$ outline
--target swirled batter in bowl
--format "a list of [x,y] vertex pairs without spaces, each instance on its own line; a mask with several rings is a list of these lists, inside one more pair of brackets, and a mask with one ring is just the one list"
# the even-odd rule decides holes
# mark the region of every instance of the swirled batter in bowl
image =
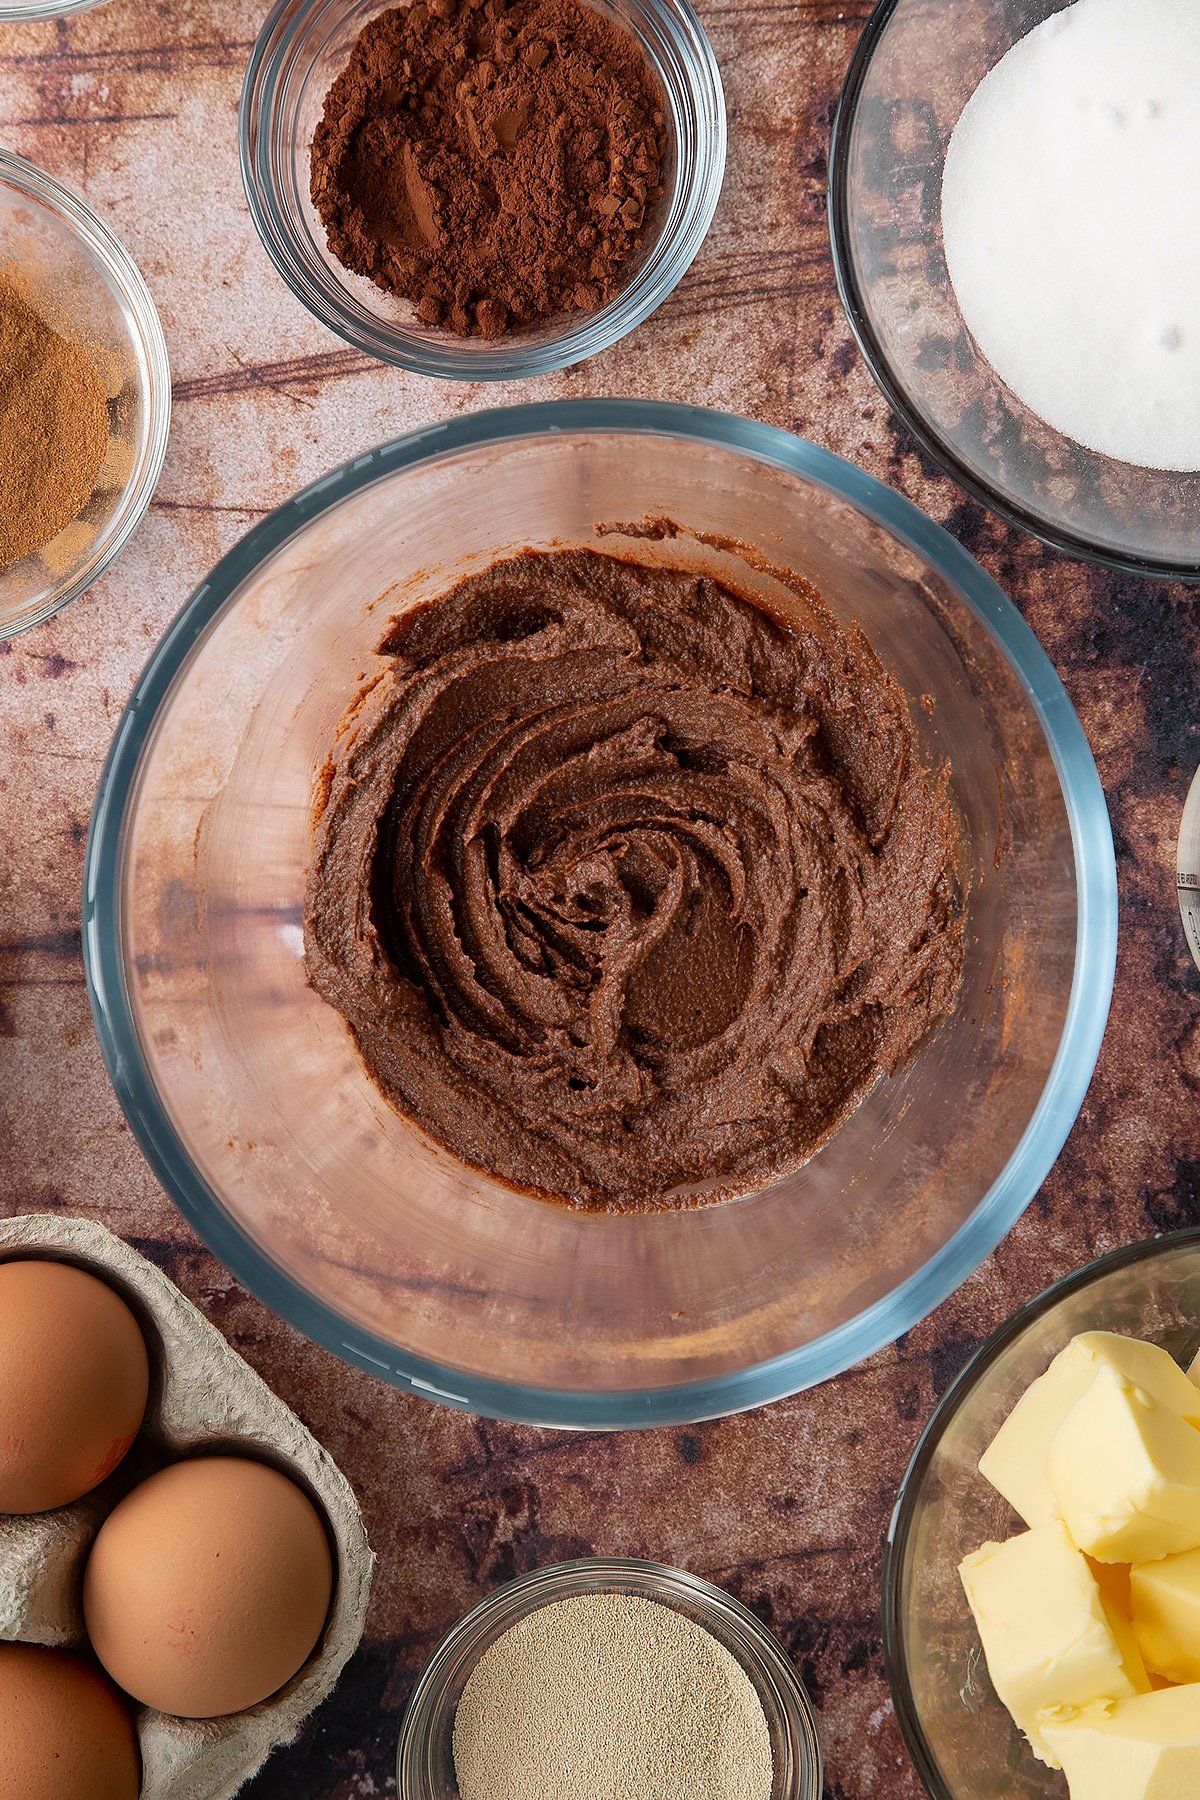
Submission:
[[812,589],[797,581],[804,623],[790,626],[706,577],[565,549],[505,559],[395,622],[381,649],[389,664],[335,749],[306,893],[305,944],[311,985],[346,1017],[371,1077],[400,1111],[464,1160],[509,1183],[592,1209],[648,1209],[714,1200],[762,1184],[805,1161],[954,1004],[963,945],[945,777],[922,768],[905,699],[861,635],[838,625]]

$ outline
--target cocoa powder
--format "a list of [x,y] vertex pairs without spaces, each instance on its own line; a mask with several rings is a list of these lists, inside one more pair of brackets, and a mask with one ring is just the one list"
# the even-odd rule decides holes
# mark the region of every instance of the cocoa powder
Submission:
[[491,339],[571,310],[595,311],[618,292],[622,270],[642,244],[662,183],[666,143],[663,99],[642,48],[627,29],[575,0],[417,0],[377,16],[363,28],[345,69],[330,88],[312,146],[311,192],[333,253],[344,266],[413,303],[421,322]]

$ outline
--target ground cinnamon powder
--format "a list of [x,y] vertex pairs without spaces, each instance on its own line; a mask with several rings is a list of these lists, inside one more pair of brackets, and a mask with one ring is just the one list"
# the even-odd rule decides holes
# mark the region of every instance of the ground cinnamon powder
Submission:
[[329,92],[312,147],[311,191],[334,255],[348,268],[413,301],[422,322],[489,339],[568,310],[596,310],[617,292],[621,271],[639,247],[661,191],[665,140],[663,100],[642,49],[627,29],[574,0],[419,0],[370,20]]
[[44,547],[81,513],[92,494],[110,442],[106,389],[96,364],[83,347],[59,334],[31,308],[10,280],[0,276],[0,569]]

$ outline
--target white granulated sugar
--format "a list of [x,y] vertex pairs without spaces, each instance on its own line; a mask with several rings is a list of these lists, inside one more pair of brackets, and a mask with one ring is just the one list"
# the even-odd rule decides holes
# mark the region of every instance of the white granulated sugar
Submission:
[[975,89],[951,138],[943,180],[942,215],[948,271],[965,321],[986,359],[1019,398],[1054,428],[1088,448],[1121,461],[1163,470],[1200,470],[1200,0],[1077,0],[1017,43]]

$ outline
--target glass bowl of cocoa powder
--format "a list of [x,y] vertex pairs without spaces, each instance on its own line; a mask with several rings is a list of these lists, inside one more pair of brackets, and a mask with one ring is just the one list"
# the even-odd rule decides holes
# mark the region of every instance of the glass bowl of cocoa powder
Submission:
[[138,526],[152,497],[164,459],[170,421],[170,372],[162,326],[142,276],[121,243],[77,195],[17,155],[0,150],[0,336],[5,362],[5,390],[0,396],[0,639],[47,619],[78,596],[111,564]]
[[710,45],[688,0],[422,0],[398,7],[390,0],[280,0],[257,41],[246,76],[240,126],[242,171],[252,217],[275,268],[310,311],[355,348],[417,373],[449,379],[509,380],[561,370],[613,345],[666,300],[694,259],[714,214],[724,170],[726,131],[722,82]]

